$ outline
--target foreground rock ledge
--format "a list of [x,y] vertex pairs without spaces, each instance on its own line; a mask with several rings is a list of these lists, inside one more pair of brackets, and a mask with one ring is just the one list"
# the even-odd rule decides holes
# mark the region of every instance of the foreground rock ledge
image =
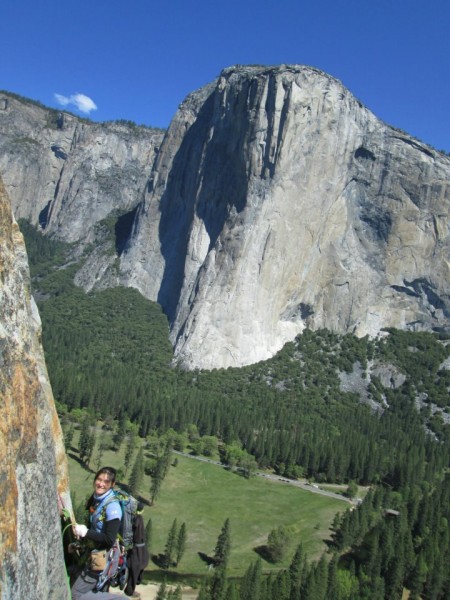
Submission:
[[0,521],[0,600],[70,600],[65,573],[58,502],[70,503],[66,462],[61,431],[48,378],[40,342],[40,322],[38,313],[30,292],[27,259],[22,237],[12,214],[3,184],[0,179],[0,451],[0,503],[2,514]]

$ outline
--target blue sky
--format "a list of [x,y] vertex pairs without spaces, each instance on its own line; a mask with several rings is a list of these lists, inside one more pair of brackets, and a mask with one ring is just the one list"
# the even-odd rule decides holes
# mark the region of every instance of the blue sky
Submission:
[[315,66],[341,80],[346,87],[381,119],[440,149],[450,151],[450,0],[274,0],[90,0],[0,0],[0,88],[34,99],[54,108],[65,104],[67,109],[97,121],[124,119],[160,127],[167,127],[179,104],[187,94],[213,80],[223,68],[236,64],[274,64],[291,63]]

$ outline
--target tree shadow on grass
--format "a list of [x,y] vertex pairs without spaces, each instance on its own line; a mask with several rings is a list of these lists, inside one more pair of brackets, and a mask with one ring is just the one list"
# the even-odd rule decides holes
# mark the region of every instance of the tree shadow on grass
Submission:
[[202,561],[206,563],[209,566],[213,566],[215,565],[215,561],[213,557],[209,556],[206,554],[202,552],[198,552],[198,555]]
[[258,554],[262,559],[271,564],[275,564],[275,562],[272,557],[270,553],[269,549],[267,545],[262,545],[254,548],[254,552]]
[[152,506],[153,503],[151,501],[144,497],[140,495],[137,495],[136,498],[139,502],[146,506]]
[[152,562],[161,569],[165,570],[169,568],[170,565],[168,565],[166,556],[163,552],[158,554],[152,555],[151,558]]
[[161,583],[164,581],[170,584],[176,584],[180,583],[182,585],[191,586],[194,588],[199,588],[202,580],[204,576],[197,573],[178,573],[173,570],[162,570],[151,568],[149,570],[144,572],[142,583],[144,584],[151,583]]
[[327,546],[329,551],[338,550],[338,546],[336,542],[332,539],[328,538],[322,540],[326,546]]
[[71,452],[68,452],[68,456],[78,463],[83,469],[83,470],[87,471],[91,473],[94,473],[93,469],[92,469],[86,465],[86,463],[81,460],[80,457],[75,454]]

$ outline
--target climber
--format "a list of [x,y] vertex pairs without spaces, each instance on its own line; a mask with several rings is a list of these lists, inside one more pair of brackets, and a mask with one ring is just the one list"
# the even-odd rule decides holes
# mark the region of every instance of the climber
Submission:
[[116,476],[116,470],[110,467],[103,467],[96,474],[94,478],[94,491],[87,504],[90,513],[89,522],[89,528],[82,524],[74,524],[73,531],[75,536],[84,540],[90,540],[90,545],[96,548],[90,552],[90,557],[85,567],[72,586],[72,600],[87,600],[91,599],[104,600],[123,599],[123,596],[112,594],[106,591],[98,591],[97,584],[100,576],[105,567],[109,551],[115,546],[122,516],[122,511],[119,501],[111,501],[110,497],[113,493]]

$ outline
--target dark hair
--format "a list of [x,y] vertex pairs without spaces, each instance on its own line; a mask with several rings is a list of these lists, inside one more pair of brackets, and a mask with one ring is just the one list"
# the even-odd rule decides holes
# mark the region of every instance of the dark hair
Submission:
[[94,481],[102,474],[108,475],[110,479],[111,483],[111,485],[114,485],[116,478],[116,471],[114,468],[110,467],[102,467],[102,468],[98,470],[96,474],[95,473]]

